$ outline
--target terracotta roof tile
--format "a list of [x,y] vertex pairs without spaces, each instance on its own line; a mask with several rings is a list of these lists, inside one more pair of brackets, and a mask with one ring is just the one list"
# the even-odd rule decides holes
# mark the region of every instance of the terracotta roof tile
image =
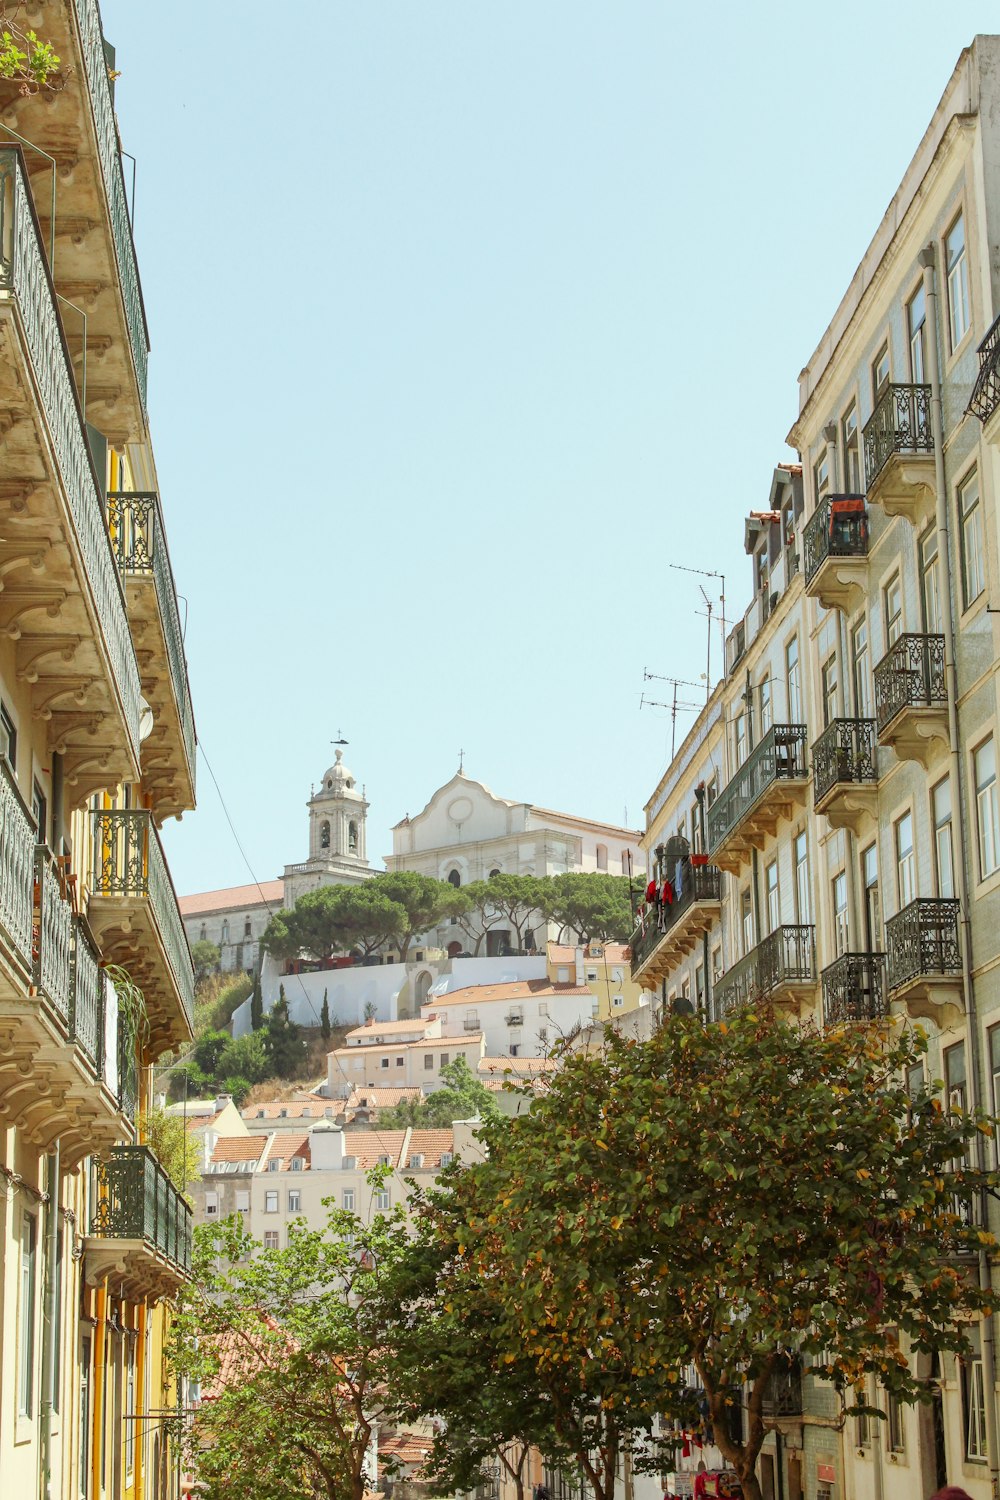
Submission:
[[416,1154],[424,1157],[424,1169],[440,1167],[442,1152],[454,1152],[454,1132],[450,1129],[414,1129],[407,1150],[408,1160],[403,1163],[404,1169]]
[[311,1163],[309,1132],[303,1133],[280,1132],[273,1137],[267,1159],[268,1166],[277,1160],[283,1169],[288,1170],[293,1158],[301,1158],[303,1162],[303,1170],[308,1170]]
[[259,1160],[265,1148],[268,1137],[261,1135],[244,1137],[230,1136],[219,1138],[212,1155],[212,1163],[255,1161]]
[[344,1105],[345,1109],[370,1108],[386,1108],[391,1107],[405,1100],[419,1098],[422,1094],[422,1090],[419,1086],[381,1087],[376,1086],[368,1087],[355,1087]]
[[444,1006],[461,1005],[470,1006],[532,998],[542,999],[578,996],[592,997],[591,992],[587,986],[573,983],[553,983],[547,979],[520,980],[490,985],[474,985],[439,996],[430,997],[424,1003],[424,1009],[431,1010]]
[[514,1076],[553,1071],[558,1067],[554,1059],[543,1057],[535,1057],[519,1056],[517,1057],[484,1057],[479,1061],[478,1070],[480,1074],[497,1075],[510,1074]]
[[252,908],[264,905],[278,907],[282,905],[284,894],[284,880],[278,879],[257,884],[243,885],[178,897],[178,904],[182,917],[203,915],[232,908]]
[[315,1099],[310,1101],[273,1101],[245,1109],[241,1112],[243,1120],[273,1120],[279,1123],[282,1118],[299,1121],[303,1118],[324,1119],[324,1110],[328,1108],[336,1109],[335,1102],[329,1099]]

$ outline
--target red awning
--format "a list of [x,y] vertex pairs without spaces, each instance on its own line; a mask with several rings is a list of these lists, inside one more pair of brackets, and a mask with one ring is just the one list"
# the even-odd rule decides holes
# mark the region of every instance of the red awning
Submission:
[[856,514],[864,514],[866,500],[862,497],[846,497],[831,500],[831,513],[835,515]]

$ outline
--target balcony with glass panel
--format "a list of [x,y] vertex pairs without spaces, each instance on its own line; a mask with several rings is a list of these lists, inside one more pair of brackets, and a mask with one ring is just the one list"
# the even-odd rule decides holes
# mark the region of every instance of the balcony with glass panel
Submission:
[[823,497],[803,531],[805,591],[828,609],[837,608],[852,614],[868,595],[868,518],[864,496],[836,495]]
[[93,1162],[91,1184],[91,1213],[85,1245],[84,1268],[87,1284],[99,1285],[109,1277],[131,1301],[142,1302],[172,1296],[190,1277],[192,1241],[191,1209],[152,1151],[144,1145],[116,1146],[101,1160]]
[[834,719],[812,747],[814,809],[825,815],[833,828],[849,828],[858,834],[864,819],[875,815],[878,796],[878,746],[876,722],[872,719],[845,718]]
[[66,788],[77,806],[95,791],[138,776],[141,700],[139,672],[122,589],[104,521],[102,495],[93,464],[58,306],[52,287],[21,149],[0,146],[0,405],[4,435],[0,451],[0,630],[11,643],[17,679],[31,687],[33,717],[46,725],[48,749],[62,754]]
[[91,814],[93,855],[88,916],[106,957],[126,970],[144,994],[150,1027],[150,1046],[154,1052],[186,1043],[193,1036],[194,974],[189,946],[158,834],[149,811],[138,809],[99,810]]
[[923,526],[933,511],[936,493],[934,447],[930,416],[931,390],[929,385],[891,383],[885,386],[863,431],[864,466],[868,503],[879,505],[887,517],[902,515],[918,528]]
[[680,890],[676,888],[677,870],[672,871],[671,888],[672,900],[649,908],[637,924],[630,940],[632,977],[646,990],[656,989],[663,979],[669,978],[680,962],[694,951],[704,935],[718,922],[721,910],[721,877],[718,867],[688,860],[680,862]]
[[767,1005],[798,1017],[816,1004],[817,980],[814,926],[797,924],[779,927],[736,963],[724,972],[715,983],[715,1010],[718,1017],[749,1006]]
[[38,150],[26,150],[46,251],[54,257],[56,291],[73,307],[66,309],[69,347],[81,386],[86,373],[88,416],[116,444],[139,440],[144,434],[149,343],[113,100],[114,53],[105,49],[97,0],[53,0],[45,5],[42,35],[52,43],[62,62],[63,87],[22,96],[13,82],[0,85],[0,103],[5,121]]
[[899,637],[874,669],[877,726],[879,743],[892,748],[900,759],[916,760],[927,769],[948,747],[948,706],[944,636],[907,633]]
[[1000,316],[991,326],[978,348],[979,369],[967,409],[977,417],[982,425],[984,438],[994,444],[1000,442],[1000,351]]
[[884,1021],[888,1015],[888,999],[885,981],[885,957],[883,953],[863,952],[849,952],[843,954],[821,972],[824,1022],[828,1026],[848,1023]]
[[709,809],[707,823],[708,852],[713,864],[728,872],[737,873],[750,861],[752,850],[763,848],[782,820],[791,818],[797,810],[805,806],[809,774],[806,750],[806,729],[804,725],[777,724],[767,731]]
[[177,598],[158,495],[154,492],[111,492],[108,496],[108,524],[114,552],[124,584],[129,617],[137,646],[143,694],[153,711],[153,728],[141,747],[143,788],[151,793],[159,819],[179,814],[195,806],[195,729]]
[[958,1023],[964,1013],[962,956],[959,932],[959,902],[953,899],[935,898],[917,898],[886,922],[887,979],[892,1001],[901,1005],[912,1019],[931,1019],[941,1028]]

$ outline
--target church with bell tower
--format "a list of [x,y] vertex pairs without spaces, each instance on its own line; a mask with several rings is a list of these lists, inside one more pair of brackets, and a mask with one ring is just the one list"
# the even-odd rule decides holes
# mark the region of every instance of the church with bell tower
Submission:
[[359,789],[353,773],[343,763],[343,751],[338,747],[333,765],[326,770],[318,788],[314,787],[308,803],[309,817],[309,854],[304,862],[286,865],[284,872],[284,906],[290,909],[304,892],[327,885],[359,883],[377,873],[369,868],[366,845],[366,818],[369,805],[363,787]]

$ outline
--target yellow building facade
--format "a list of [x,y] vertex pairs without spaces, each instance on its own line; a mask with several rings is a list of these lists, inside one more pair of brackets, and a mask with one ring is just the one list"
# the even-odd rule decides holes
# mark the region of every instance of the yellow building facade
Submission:
[[29,19],[62,60],[55,87],[22,93],[16,82],[0,82],[0,1034],[0,1468],[4,1493],[44,1500],[171,1500],[181,1487],[175,1419],[182,1405],[165,1363],[171,1300],[190,1271],[190,1208],[140,1135],[154,1060],[192,1038],[194,971],[159,833],[164,820],[195,806],[195,732],[174,581],[167,549],[146,410],[147,334],[114,113],[113,53],[104,38],[96,0],[40,0]]

